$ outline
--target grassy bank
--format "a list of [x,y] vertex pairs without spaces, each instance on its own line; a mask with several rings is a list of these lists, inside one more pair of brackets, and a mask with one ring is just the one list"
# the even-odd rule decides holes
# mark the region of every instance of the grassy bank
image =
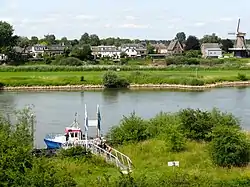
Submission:
[[[188,181],[192,183],[191,186],[200,186],[209,187],[216,186],[214,183],[218,181],[230,181],[239,179],[249,178],[250,174],[249,170],[250,167],[238,168],[234,167],[230,169],[215,166],[210,159],[208,149],[208,144],[188,141],[187,146],[187,151],[179,153],[175,153],[169,152],[166,146],[165,141],[154,139],[143,142],[127,145],[119,147],[120,150],[131,158],[135,167],[131,176],[138,181],[142,180],[142,184],[141,187],[148,186],[153,186],[157,187],[161,183],[164,187],[164,180],[174,180],[175,176],[179,174],[179,180]],[[111,184],[106,186],[120,186],[118,185],[114,185],[115,181],[118,181],[121,174],[113,167],[104,163],[100,162],[93,163],[82,160],[76,160],[72,159],[60,160],[51,160],[59,165],[66,167],[80,187],[89,186],[103,186],[107,182],[105,178],[108,178]],[[168,166],[168,161],[180,161],[180,167],[173,168]],[[219,187],[225,187],[222,185],[216,185]],[[178,186],[188,186],[190,185],[179,185]],[[189,176],[189,178],[185,177]],[[151,185],[144,185],[149,184]]]
[[[177,113],[172,114],[166,113],[162,113],[149,120],[144,120],[137,116],[133,115],[123,118],[119,126],[110,131],[112,137],[111,143],[121,151],[130,157],[133,162],[134,167],[133,172],[129,178],[122,176],[110,166],[103,164],[94,165],[96,162],[90,164],[77,161],[71,163],[60,160],[59,163],[65,166],[70,166],[69,171],[75,174],[73,176],[78,182],[79,186],[123,186],[124,182],[128,186],[136,186],[140,187],[149,186],[153,187],[162,186],[179,187],[190,186],[217,187],[250,186],[250,174],[249,172],[250,166],[238,167],[233,166],[227,167],[222,167],[214,163],[214,161],[211,157],[210,147],[211,139],[204,136],[214,132],[215,129],[219,127],[238,128],[239,123],[235,117],[230,114],[222,113],[217,110],[210,111],[188,110],[184,110],[183,114]],[[172,151],[173,143],[181,145],[178,136],[178,132],[185,133],[191,138],[183,139],[185,148],[178,151]],[[182,120],[188,121],[189,125],[184,131],[180,129],[175,131],[177,126],[182,127]],[[180,161],[180,166],[175,168],[167,166],[169,161]],[[226,154],[234,156],[235,150],[232,146]],[[196,129],[195,134],[192,135],[192,130]],[[231,138],[226,138],[229,144]],[[232,138],[237,143],[238,140],[233,137]],[[200,114],[192,116],[193,113]],[[89,171],[83,170],[87,167]],[[242,132],[242,136],[246,135]],[[175,139],[171,139],[174,135]],[[88,177],[80,177],[84,175]]]
[[[132,84],[170,84],[193,85],[199,85],[212,84],[217,82],[230,81],[236,81],[249,80],[250,70],[241,70],[237,71],[233,70],[181,70],[179,71],[121,71],[117,72],[118,75],[125,78]],[[102,85],[102,78],[106,71],[86,71],[82,72],[76,71],[74,72],[0,72],[0,83],[5,86],[44,86],[75,85]],[[238,73],[244,76],[240,77]]]
[[[104,159],[96,157],[81,147],[66,150],[66,151],[61,150],[55,157],[35,157],[31,154],[33,138],[31,129],[34,118],[31,112],[19,112],[16,124],[11,124],[5,117],[0,117],[0,124],[2,127],[0,130],[0,142],[1,160],[0,164],[1,174],[0,186],[56,186],[83,187],[87,186],[96,187],[101,187],[105,186],[114,187],[128,186],[145,187],[149,186],[152,187],[164,186],[171,187],[185,187],[189,186],[198,187],[233,187],[235,186],[246,187],[250,185],[250,180],[249,165],[245,165],[240,167],[234,164],[241,162],[243,156],[249,164],[250,148],[249,139],[246,134],[241,131],[240,124],[236,118],[230,114],[221,112],[217,110],[207,111],[185,109],[175,113],[161,113],[149,120],[144,120],[133,113],[129,116],[123,118],[118,126],[111,129],[107,136],[108,144],[118,149],[130,157],[134,165],[133,172],[129,175],[123,175],[112,165],[106,163]],[[221,141],[227,141],[223,144],[220,144],[220,153],[224,156],[223,162],[227,162],[228,167],[222,167],[211,155],[211,148],[216,142],[221,143]],[[167,166],[169,161],[180,161],[180,166],[175,168]],[[218,130],[221,132],[219,139],[215,141]]]

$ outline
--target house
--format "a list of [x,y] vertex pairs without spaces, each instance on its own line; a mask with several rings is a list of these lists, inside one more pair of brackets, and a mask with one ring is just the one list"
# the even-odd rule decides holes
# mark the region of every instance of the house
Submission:
[[119,59],[120,57],[120,55],[121,51],[115,46],[93,46],[91,47],[92,53],[92,54],[95,58],[97,57],[102,58],[109,57],[107,58]]
[[182,54],[184,51],[183,45],[177,40],[175,39],[176,40],[172,40],[169,45],[167,49],[167,53],[170,55],[175,55]]
[[167,48],[168,48],[165,44],[159,43],[161,44],[152,44],[152,45],[155,49],[156,54],[167,54]]
[[34,58],[39,58],[39,56],[43,56],[43,55],[46,49],[47,51],[48,47],[45,45],[37,44],[33,46],[32,45],[30,52]]
[[201,49],[202,57],[205,58],[215,58],[222,57],[222,49],[221,49],[219,44],[217,43],[204,43],[201,45]]
[[0,54],[0,62],[5,61],[8,59],[7,55],[3,54]]
[[120,48],[121,52],[125,52],[128,56],[129,57],[145,57],[147,54],[147,49],[145,45],[139,44],[122,44]]
[[54,45],[46,46],[48,47],[44,49],[44,53],[45,52],[51,56],[58,55],[60,55],[64,53],[66,48],[67,47],[63,44],[59,45]]

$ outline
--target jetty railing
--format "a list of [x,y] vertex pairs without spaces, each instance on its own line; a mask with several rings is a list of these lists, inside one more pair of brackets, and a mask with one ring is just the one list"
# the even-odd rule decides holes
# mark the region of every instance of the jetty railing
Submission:
[[132,162],[129,157],[118,151],[114,149],[113,148],[110,152],[106,150],[91,142],[88,145],[88,147],[93,154],[98,155],[99,155],[105,158],[106,162],[109,162],[114,164],[124,173],[132,172]]
[[[132,169],[133,165],[131,159],[126,155],[122,153],[117,150],[112,148],[111,151],[108,151],[99,146],[94,143],[94,141],[88,140],[87,143],[87,147],[91,152],[93,154],[103,157],[106,161],[107,162],[114,164],[118,168],[125,174],[129,173],[127,172],[132,172]],[[86,140],[79,140],[75,142],[68,142],[64,144],[62,144],[62,148],[64,149],[68,149],[77,146],[86,146]]]

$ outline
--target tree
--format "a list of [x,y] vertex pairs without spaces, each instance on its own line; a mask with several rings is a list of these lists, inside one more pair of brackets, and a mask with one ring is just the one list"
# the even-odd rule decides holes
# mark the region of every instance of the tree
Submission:
[[68,37],[62,37],[60,41],[62,43],[65,45],[69,44],[69,42],[67,38]]
[[14,117],[16,117],[15,123],[12,123],[7,119],[0,115],[0,153],[1,151],[0,158],[0,186],[72,186],[70,187],[76,186],[76,183],[64,167],[62,168],[57,166],[48,159],[44,158],[38,158],[34,157],[32,153],[33,143],[33,127],[35,118],[30,109],[25,109],[21,111],[18,111]]
[[44,41],[49,45],[56,44],[56,38],[54,34],[47,34],[49,35],[44,35]]
[[70,57],[71,56],[77,58],[84,61],[85,60],[93,60],[92,51],[89,45],[85,44],[84,45],[78,46],[76,46],[72,49]]
[[222,45],[222,50],[226,51],[224,52],[229,52],[228,48],[229,50],[229,48],[233,48],[234,44],[233,43],[230,39],[225,39],[227,40],[223,40],[221,41]]
[[30,44],[30,40],[26,37],[19,37],[17,41],[17,45],[23,48],[27,48]]
[[79,41],[80,44],[89,44],[90,40],[89,34],[88,33],[84,33],[81,37]]
[[13,26],[6,22],[0,21],[0,52],[5,53],[7,52],[9,48],[10,48],[17,44],[16,43],[18,38],[17,36],[13,36],[14,31]]
[[155,54],[155,47],[149,44],[147,46],[147,53],[150,54]]
[[35,45],[38,44],[39,40],[38,37],[34,36],[32,36],[30,42],[31,45]]
[[180,42],[182,43],[186,40],[186,36],[184,32],[179,32],[177,33],[175,38]]
[[191,35],[187,38],[185,48],[186,51],[191,50],[200,50],[200,44],[198,38],[194,36]]
[[79,41],[76,39],[70,41],[70,45],[74,46],[73,47],[79,44]]
[[220,43],[221,42],[221,38],[218,37],[218,35],[217,37],[215,33],[212,33],[212,35],[204,35],[202,39],[201,38],[201,43]]
[[89,44],[92,46],[96,46],[100,45],[100,41],[99,37],[95,34],[93,34],[89,36]]

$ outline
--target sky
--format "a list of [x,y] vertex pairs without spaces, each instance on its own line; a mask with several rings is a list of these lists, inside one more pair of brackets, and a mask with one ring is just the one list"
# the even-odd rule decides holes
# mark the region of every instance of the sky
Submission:
[[248,24],[250,17],[250,0],[240,0],[241,10],[236,10],[236,5],[237,1],[229,0],[158,0],[154,1],[150,0],[44,0],[40,1],[26,0],[1,0],[0,13],[0,20],[8,22],[12,24],[15,30],[15,34],[28,37],[35,36],[42,37],[46,34],[54,34],[58,38],[65,36],[69,39],[79,39],[81,35],[87,32],[90,34],[97,34],[100,38],[115,37],[135,39],[140,39],[169,40],[174,38],[177,32],[183,31],[188,35],[194,35],[200,38],[204,35],[214,33],[223,38],[235,38],[235,36],[229,36],[228,33],[236,31],[237,22],[239,17],[241,21],[240,31],[246,32],[250,31],[250,24]]

